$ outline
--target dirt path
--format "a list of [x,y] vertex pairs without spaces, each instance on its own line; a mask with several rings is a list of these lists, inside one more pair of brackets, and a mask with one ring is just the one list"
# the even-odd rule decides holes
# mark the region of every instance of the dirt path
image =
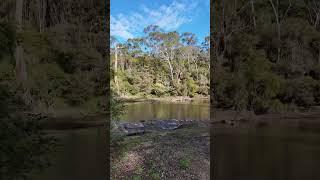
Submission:
[[209,128],[205,126],[198,125],[190,127],[184,128],[169,132],[151,133],[139,136],[126,137],[116,146],[112,146],[111,161],[111,179],[118,180],[125,179],[132,180],[146,180],[144,179],[157,180],[164,179],[169,180],[173,179],[178,180],[209,180],[210,169]]

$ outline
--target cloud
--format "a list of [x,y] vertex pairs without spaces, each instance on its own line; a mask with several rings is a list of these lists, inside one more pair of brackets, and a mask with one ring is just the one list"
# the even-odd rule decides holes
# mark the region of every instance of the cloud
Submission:
[[138,12],[129,13],[125,15],[123,14],[118,14],[114,16],[111,16],[111,21],[110,25],[111,35],[125,39],[132,38],[136,36],[142,32],[145,27],[152,24],[157,25],[161,28],[167,31],[173,30],[177,29],[184,24],[192,22],[192,18],[198,5],[199,0],[174,0],[171,4],[167,5],[163,5],[157,8],[150,8],[143,5]]

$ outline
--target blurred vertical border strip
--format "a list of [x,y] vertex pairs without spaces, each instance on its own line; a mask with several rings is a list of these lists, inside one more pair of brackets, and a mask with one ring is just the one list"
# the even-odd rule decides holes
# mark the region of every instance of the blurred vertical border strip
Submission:
[[106,84],[107,82],[106,89],[106,121],[105,125],[106,133],[106,156],[106,179],[110,179],[110,127],[111,117],[110,108],[111,110],[110,103],[110,99],[111,95],[110,88],[110,42],[110,0],[102,0],[105,7],[105,17],[106,17],[105,21],[108,21],[104,24],[106,24],[105,30],[104,43],[103,47],[105,47],[106,54],[105,59],[106,57],[106,75],[107,79]]
[[214,173],[214,169],[215,165],[213,162],[214,162],[214,151],[213,147],[214,135],[212,124],[213,119],[214,115],[214,101],[213,86],[214,68],[214,63],[216,60],[215,53],[213,49],[213,41],[214,41],[213,37],[214,31],[214,27],[216,22],[215,17],[217,17],[216,13],[218,13],[216,10],[218,9],[214,7],[216,6],[218,0],[210,0],[210,94],[210,123],[211,121],[210,130],[210,179],[215,179]]

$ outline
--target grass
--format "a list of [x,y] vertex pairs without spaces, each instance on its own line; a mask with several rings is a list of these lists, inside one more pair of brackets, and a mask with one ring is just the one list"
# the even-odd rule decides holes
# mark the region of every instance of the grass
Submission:
[[180,160],[180,164],[179,162],[180,165],[180,168],[185,170],[189,168],[190,166],[190,160],[185,158],[185,159]]
[[134,175],[132,178],[132,180],[142,180],[141,176],[137,175]]
[[138,168],[137,166],[136,173],[140,175],[141,174],[144,172],[144,167],[143,166],[139,166]]
[[[208,177],[203,177],[209,173],[208,142],[209,141],[208,136],[209,131],[208,127],[196,126],[192,126],[179,129],[169,132],[163,132],[149,133],[139,136],[132,136],[126,137],[114,147],[112,157],[112,164],[116,165],[117,168],[112,169],[112,179],[122,179],[127,176],[130,179],[145,179],[150,180],[171,179],[190,179],[190,177],[201,179],[208,179]],[[128,166],[135,164],[135,167],[128,171]]]
[[161,178],[159,173],[154,170],[153,170],[150,172],[150,176],[152,180],[160,180]]

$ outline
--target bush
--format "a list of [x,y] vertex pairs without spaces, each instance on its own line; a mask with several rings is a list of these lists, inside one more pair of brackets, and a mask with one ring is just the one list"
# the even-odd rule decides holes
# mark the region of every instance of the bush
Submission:
[[166,87],[162,84],[160,83],[156,83],[152,85],[151,95],[152,94],[158,96],[159,96],[159,97],[164,95],[168,93],[168,91],[167,87]]
[[89,97],[92,97],[94,93],[94,88],[93,83],[83,77],[79,76],[72,76],[67,79],[64,83],[63,97],[67,100],[67,103],[73,106],[80,105],[87,101]]
[[13,65],[8,62],[4,61],[1,62],[0,60],[0,82],[6,81],[9,80],[13,80],[15,75],[14,76],[13,69],[14,69]]
[[271,100],[269,104],[270,110],[270,112],[284,112],[288,110],[287,107],[288,106],[284,104],[278,99],[273,99],[275,100]]
[[198,86],[197,85],[193,79],[189,78],[186,83],[188,92],[188,96],[192,97],[195,96]]
[[267,113],[269,109],[269,105],[265,100],[261,99],[256,99],[253,103],[253,109],[255,114],[262,114]]
[[56,145],[56,139],[48,136],[42,129],[40,122],[36,119],[18,115],[19,112],[28,110],[21,99],[16,93],[9,91],[7,86],[0,85],[0,142],[1,146],[0,151],[0,179],[12,180],[17,179],[29,179],[30,172],[42,170],[49,165],[49,153],[55,149]]
[[314,80],[310,77],[302,77],[300,78],[287,80],[282,83],[281,88],[281,90],[279,94],[280,100],[285,103],[293,103],[299,106],[308,107],[315,103],[315,99],[314,95],[316,88],[316,81]]
[[15,30],[13,24],[10,23],[0,19],[0,61],[4,55],[12,55],[13,57],[13,54],[15,46],[16,37]]
[[71,49],[63,50],[58,49],[60,50],[53,50],[53,58],[56,63],[64,70],[64,72],[71,74],[75,73],[75,72],[79,65],[78,65],[75,52]]

